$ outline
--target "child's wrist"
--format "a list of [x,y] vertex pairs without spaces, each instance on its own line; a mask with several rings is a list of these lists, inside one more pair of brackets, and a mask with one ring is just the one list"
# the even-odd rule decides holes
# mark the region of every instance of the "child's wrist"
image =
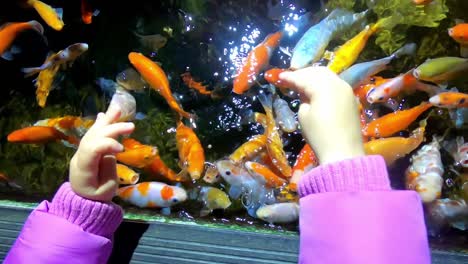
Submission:
[[102,202],[89,200],[78,195],[72,189],[69,182],[66,182],[59,188],[50,204],[49,211],[50,213],[63,218],[70,222],[79,226],[85,231],[93,234],[110,238],[120,224],[123,218],[123,211],[119,206],[111,202]]

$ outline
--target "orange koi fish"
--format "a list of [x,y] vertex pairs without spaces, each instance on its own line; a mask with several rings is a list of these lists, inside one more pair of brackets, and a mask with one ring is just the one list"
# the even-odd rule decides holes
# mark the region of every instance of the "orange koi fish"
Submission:
[[34,20],[27,22],[8,23],[4,25],[0,29],[0,54],[3,54],[9,49],[16,38],[22,31],[29,30],[31,29],[36,31],[42,35],[44,31],[44,29],[40,23]]
[[238,164],[246,160],[250,160],[252,158],[256,156],[260,153],[265,149],[267,140],[267,136],[265,135],[256,135],[236,149],[233,153],[229,156],[230,160],[237,164]]
[[444,180],[442,176],[444,172],[444,167],[441,160],[439,140],[435,136],[431,143],[424,146],[415,154],[411,158],[411,164],[406,171],[406,185],[407,189],[414,190],[420,195],[423,202],[428,203],[432,202],[441,196],[442,188]]
[[269,62],[271,56],[273,52],[278,46],[283,35],[281,31],[276,32],[276,33],[268,35],[263,42],[258,45],[252,50],[249,53],[244,64],[238,74],[233,83],[233,92],[237,94],[242,94],[250,88],[253,84],[261,70],[267,66]]
[[460,23],[453,27],[448,30],[448,32],[449,36],[455,40],[456,42],[460,44],[460,52],[462,57],[468,57],[468,23]]
[[184,174],[178,174],[176,173],[170,168],[166,165],[159,155],[157,155],[151,164],[145,167],[145,171],[146,171],[153,175],[158,175],[163,177],[171,181],[176,182],[185,182],[191,180],[189,179],[191,178]]
[[413,3],[417,5],[425,5],[430,3],[434,0],[413,0]]
[[141,75],[146,82],[150,84],[151,87],[163,97],[164,97],[170,108],[178,113],[182,116],[189,119],[193,116],[189,113],[184,111],[173,96],[170,89],[169,82],[166,75],[161,67],[157,64],[140,53],[132,52],[128,55],[128,57],[131,63],[137,70]]
[[391,80],[392,79],[387,79],[377,76],[375,76],[371,78],[371,82],[370,83],[361,85],[355,89],[353,89],[354,95],[359,98],[359,100],[363,105],[367,105],[368,103],[367,99],[367,95],[369,91],[376,87],[381,85]]
[[117,189],[117,196],[123,200],[136,206],[143,208],[161,208],[170,207],[176,204],[183,202],[187,199],[187,194],[185,190],[181,187],[171,186],[163,183],[157,182],[145,182],[134,185],[124,187]]
[[127,148],[122,152],[116,154],[116,159],[120,162],[133,167],[139,168],[143,168],[151,164],[155,159],[158,155],[158,151],[156,147],[151,146],[147,145],[141,145],[140,147],[132,148]]
[[295,163],[292,169],[292,177],[290,182],[293,183],[297,184],[304,173],[317,166],[318,166],[318,160],[315,154],[310,145],[306,143],[297,156],[296,159]]
[[410,93],[419,90],[425,92],[432,95],[436,93],[439,89],[437,86],[420,82],[413,74],[413,70],[408,72],[397,77],[393,78],[382,84],[375,87],[368,91],[367,96],[367,101],[372,104],[379,102],[384,102],[391,98],[396,96],[405,91]]
[[405,129],[413,122],[423,113],[427,110],[432,107],[432,104],[426,103],[421,103],[420,105],[407,110],[402,110],[391,113],[372,121],[366,125],[363,129],[363,135],[370,137],[387,137],[392,135]]
[[198,91],[200,94],[209,95],[211,94],[211,91],[207,91],[206,89],[207,87],[206,85],[202,85],[202,84],[203,83],[194,81],[192,76],[191,76],[190,72],[186,72],[181,75],[183,82],[190,88]]
[[439,107],[452,109],[453,108],[467,108],[468,106],[468,94],[464,93],[454,92],[444,92],[438,94],[434,96],[429,99],[429,102],[435,106]]
[[387,165],[388,166],[392,166],[396,160],[406,156],[418,147],[424,140],[424,127],[420,127],[412,132],[411,136],[407,138],[401,137],[395,137],[383,138],[370,141],[365,143],[364,146],[365,153],[368,155],[382,155]]
[[125,165],[121,164],[116,164],[117,175],[119,184],[135,184],[138,182],[139,178],[139,174],[137,173],[133,170]]
[[280,89],[287,89],[289,88],[283,81],[279,79],[279,75],[283,72],[286,72],[290,70],[277,68],[273,68],[265,72],[264,77],[266,81]]
[[272,108],[272,95],[267,96],[264,94],[260,94],[258,97],[266,113],[267,125],[265,133],[267,137],[267,145],[266,145],[268,153],[273,161],[275,165],[281,172],[285,177],[291,177],[292,173],[292,170],[289,164],[285,153],[283,148],[283,144],[279,133],[279,129],[276,124]]
[[38,0],[27,0],[27,4],[34,8],[45,22],[52,28],[57,31],[61,31],[64,25],[64,23],[62,19],[63,13],[63,9],[61,8],[54,8]]
[[10,142],[18,143],[35,144],[39,144],[63,140],[77,146],[79,145],[79,139],[72,136],[68,136],[54,127],[42,126],[31,126],[27,127],[11,132],[6,139]]
[[257,181],[259,180],[261,184],[263,184],[267,187],[275,187],[277,188],[282,186],[286,184],[286,181],[278,176],[267,167],[259,163],[255,162],[248,161],[244,164],[251,176],[252,175]]
[[275,165],[267,151],[262,151],[259,156],[257,162],[262,164],[268,167],[274,174],[286,179],[286,178],[278,169]]
[[81,7],[82,21],[86,24],[91,24],[93,16],[97,16],[99,14],[99,10],[94,11],[88,1],[89,0],[82,0],[81,3]]
[[64,117],[51,118],[37,121],[34,125],[37,126],[45,126],[54,127],[64,133],[68,134],[74,132],[79,136],[83,136],[86,131],[93,125],[95,120],[91,119],[84,118],[77,116],[62,116]]
[[190,128],[186,126],[179,120],[178,125],[176,131],[176,144],[178,149],[181,168],[189,173],[192,179],[196,180],[200,178],[204,171],[205,157],[203,148],[197,136],[194,131]]

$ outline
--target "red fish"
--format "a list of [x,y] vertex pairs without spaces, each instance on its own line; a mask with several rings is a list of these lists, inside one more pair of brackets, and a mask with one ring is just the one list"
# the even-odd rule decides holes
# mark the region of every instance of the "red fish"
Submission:
[[287,89],[289,88],[283,81],[279,79],[279,75],[283,72],[286,72],[290,70],[277,68],[273,68],[265,72],[264,77],[266,81],[280,89]]
[[310,145],[306,143],[297,156],[296,161],[292,169],[293,171],[293,175],[291,179],[291,183],[295,183],[296,184],[298,183],[300,178],[303,174],[305,172],[311,168],[316,167],[318,164],[318,160],[315,154]]
[[18,143],[37,144],[46,143],[55,141],[64,140],[74,145],[79,145],[79,141],[76,137],[68,136],[60,131],[54,127],[42,126],[30,126],[14,131],[8,135],[7,140],[10,142]]
[[26,30],[33,29],[43,35],[44,30],[42,26],[38,21],[32,20],[33,21],[25,22],[9,23],[0,28],[0,54],[2,54],[9,49],[19,33]]
[[186,72],[181,75],[183,82],[190,88],[198,91],[200,94],[209,95],[211,94],[211,91],[208,91],[206,90],[207,86],[202,84],[201,82],[197,82],[193,80],[193,78],[189,72]]
[[276,33],[268,35],[265,40],[255,47],[248,55],[245,62],[234,81],[233,86],[233,92],[237,94],[242,94],[250,88],[253,84],[261,70],[265,68],[268,64],[271,56],[273,52],[279,44],[283,34],[281,31],[276,32]]

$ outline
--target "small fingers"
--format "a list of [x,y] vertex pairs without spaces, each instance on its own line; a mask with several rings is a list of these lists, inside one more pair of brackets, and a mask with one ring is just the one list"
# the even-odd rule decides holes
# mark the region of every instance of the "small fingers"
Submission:
[[118,122],[120,123],[116,123],[104,126],[98,130],[100,131],[98,132],[100,136],[105,137],[115,138],[120,135],[127,135],[132,133],[135,127],[133,123],[129,122]]

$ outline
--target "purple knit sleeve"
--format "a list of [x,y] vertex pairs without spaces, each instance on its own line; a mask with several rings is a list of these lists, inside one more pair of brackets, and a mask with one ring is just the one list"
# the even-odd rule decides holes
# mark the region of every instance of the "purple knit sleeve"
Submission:
[[388,177],[388,173],[384,159],[378,155],[371,155],[369,156],[363,156],[338,162],[318,166],[303,176],[299,183],[299,194],[302,197],[315,193],[334,192],[365,191],[382,191],[391,189]]
[[86,199],[74,193],[69,182],[66,182],[59,188],[50,204],[49,211],[50,213],[63,218],[70,222],[79,226],[85,231],[97,235],[110,238],[122,221],[123,217],[123,211],[119,206],[111,202],[107,203],[96,201]]

